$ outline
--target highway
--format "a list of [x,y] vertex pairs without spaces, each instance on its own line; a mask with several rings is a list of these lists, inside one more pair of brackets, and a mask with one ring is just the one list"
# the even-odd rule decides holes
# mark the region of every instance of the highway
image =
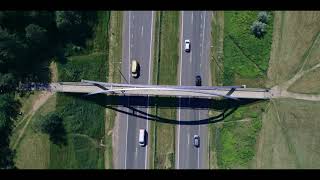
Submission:
[[[126,11],[124,14],[123,30],[122,67],[121,71],[126,79],[122,78],[122,83],[139,84],[150,84],[152,79],[150,70],[152,69],[151,51],[153,34],[153,12],[149,11],[145,12],[137,11]],[[148,169],[148,154],[147,150],[148,146],[140,147],[138,143],[139,128],[147,129],[148,132],[148,121],[134,116],[118,113],[119,129],[118,146],[118,157],[116,158],[118,161],[115,168],[120,169]],[[137,60],[139,62],[141,69],[140,77],[137,80],[131,77],[130,66],[133,59]],[[148,112],[148,108],[139,108],[140,111]],[[124,110],[129,110],[126,108],[121,108]]]
[[[209,58],[211,35],[211,12],[201,11],[183,11],[181,14],[181,27],[180,31],[181,33],[180,40],[181,44],[180,53],[180,66],[179,85],[195,85],[195,76],[200,75],[202,79],[202,85],[208,85],[210,80],[210,69]],[[208,169],[208,130],[206,125],[178,125],[176,133],[176,169]],[[178,109],[177,119],[180,121],[193,121],[201,119],[206,119],[208,116],[208,110]],[[186,53],[184,50],[184,39],[190,39],[191,49],[190,53]],[[200,148],[193,147],[193,135],[200,135]]]

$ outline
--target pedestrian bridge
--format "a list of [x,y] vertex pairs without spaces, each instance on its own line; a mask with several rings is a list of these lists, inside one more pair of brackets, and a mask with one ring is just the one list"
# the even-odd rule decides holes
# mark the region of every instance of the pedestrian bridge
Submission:
[[269,89],[253,88],[247,88],[240,86],[182,86],[160,85],[153,85],[131,84],[110,83],[85,80],[80,81],[82,82],[65,82],[51,83],[49,87],[51,91],[59,92],[78,93],[82,93],[86,95],[104,94],[126,96],[158,96],[181,97],[204,98],[217,98],[240,99],[268,99],[272,98],[273,94]]

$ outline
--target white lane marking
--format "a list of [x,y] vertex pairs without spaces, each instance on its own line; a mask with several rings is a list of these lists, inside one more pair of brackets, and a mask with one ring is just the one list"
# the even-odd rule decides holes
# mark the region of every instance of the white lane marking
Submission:
[[191,18],[191,24],[193,24],[193,13],[192,11]]
[[[204,23],[202,37],[203,38],[202,41],[201,48],[204,42],[205,30],[205,29],[206,11],[204,14],[204,21],[203,25]],[[198,149],[198,170],[200,167],[200,148],[202,147],[201,144],[200,145],[200,147]],[[201,130],[200,125],[199,123],[198,128],[199,136],[201,137]],[[202,57],[204,47],[203,49],[202,47],[202,53],[199,55]],[[200,62],[200,70],[201,68],[201,60]],[[200,110],[199,112],[199,120],[200,118]],[[200,143],[201,143],[201,138],[200,139]]]
[[[126,142],[125,157],[125,170],[127,167],[127,160],[126,162],[127,158],[127,143],[128,131],[128,127],[129,115],[127,115],[127,121],[126,125],[127,123],[126,132]],[[130,28],[130,23],[131,25],[130,19],[131,13],[129,10],[129,49],[128,47],[129,51],[129,54],[128,63],[130,67],[130,55],[131,51],[130,53],[131,46],[130,41],[130,31],[131,33]],[[128,79],[130,85],[130,68],[129,67]]]
[[[154,13],[152,10],[152,16],[151,29],[151,33],[150,44],[149,49],[150,47],[149,54],[149,71],[148,80],[148,84],[151,84],[151,80],[150,75],[151,77],[151,71],[152,55],[152,50],[153,34],[153,19]],[[145,160],[145,169],[147,169],[148,155],[148,149],[146,145]],[[146,128],[148,133],[149,131],[149,124],[148,126],[149,119],[147,115],[147,126]],[[147,114],[149,114],[149,109],[148,107],[147,110]],[[148,106],[149,108],[149,95],[148,97]],[[143,26],[142,28],[142,33],[143,31]]]
[[134,155],[135,153],[134,157],[136,163],[137,162],[138,156],[138,147],[136,147],[135,151]]
[[[203,50],[205,46],[203,45],[204,41],[204,38],[205,34],[204,36],[205,32],[205,23],[206,15],[204,15],[204,25],[202,35],[203,33],[201,47],[202,47],[204,47],[202,48],[201,49],[201,51],[202,51],[200,55],[202,58]],[[200,57],[200,59],[201,59],[201,58]],[[201,63],[201,60],[200,61]]]
[[187,137],[187,143],[189,146],[190,142],[190,134],[188,132]]
[[[179,84],[181,87],[182,81],[182,61],[183,63],[182,59],[183,43],[183,19],[184,13],[182,10],[181,14],[182,12],[181,20],[182,18],[181,23],[182,23],[181,27],[182,27],[181,32],[180,43],[181,41],[180,57],[180,79]],[[177,110],[179,111],[178,114],[178,119],[179,123],[178,128],[178,137],[177,144],[178,148],[177,153],[177,169],[179,169],[180,162],[179,159],[180,139],[180,128],[181,112],[181,107]],[[179,104],[180,102],[182,100],[179,100]]]
[[143,38],[143,27],[142,25],[141,35]]
[[[192,62],[192,51],[191,49],[189,55],[190,53],[190,65]],[[192,66],[193,65],[189,66],[192,67]],[[189,38],[191,39],[193,38]],[[190,40],[190,41],[191,41],[192,40]],[[190,44],[191,44],[191,43],[190,42]]]

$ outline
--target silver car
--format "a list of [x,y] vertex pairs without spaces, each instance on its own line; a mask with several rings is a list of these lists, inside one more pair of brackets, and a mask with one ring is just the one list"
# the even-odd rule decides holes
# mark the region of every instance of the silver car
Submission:
[[198,135],[194,135],[193,141],[193,145],[196,147],[199,147],[200,145],[200,137]]

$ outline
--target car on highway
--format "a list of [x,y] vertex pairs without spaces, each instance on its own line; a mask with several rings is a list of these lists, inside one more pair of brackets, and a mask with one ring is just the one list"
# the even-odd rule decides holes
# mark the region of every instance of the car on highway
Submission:
[[199,147],[200,145],[200,139],[199,135],[194,135],[193,141],[193,145],[196,147]]
[[142,147],[146,145],[146,130],[144,129],[140,129],[139,134],[139,145],[142,146]]
[[132,60],[131,65],[131,73],[133,78],[138,78],[140,74],[140,68],[139,64],[136,60]]
[[196,86],[201,86],[201,77],[202,76],[198,75],[196,77]]
[[190,45],[190,40],[188,39],[186,40],[185,41],[185,50],[186,52],[190,52],[190,48],[191,50]]

